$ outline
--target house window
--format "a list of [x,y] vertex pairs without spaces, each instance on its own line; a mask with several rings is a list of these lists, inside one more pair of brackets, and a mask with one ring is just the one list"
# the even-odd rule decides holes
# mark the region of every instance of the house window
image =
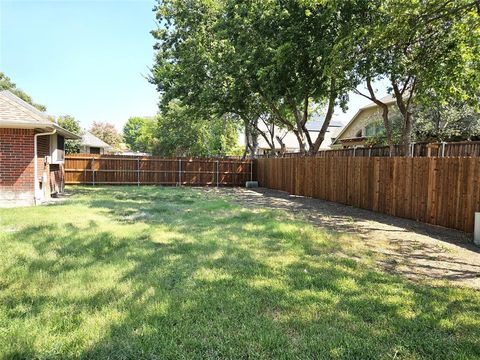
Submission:
[[367,125],[365,129],[365,133],[367,137],[370,137],[375,135],[375,124],[371,124]]
[[384,126],[373,123],[368,125],[365,128],[365,136],[370,137],[380,134],[384,132]]
[[362,130],[358,130],[360,131],[357,131],[356,135],[354,136],[358,138],[362,137]]
[[90,154],[100,154],[100,148],[98,147],[90,147]]
[[60,150],[64,151],[65,144],[65,140],[63,136],[59,135],[57,135],[57,149]]

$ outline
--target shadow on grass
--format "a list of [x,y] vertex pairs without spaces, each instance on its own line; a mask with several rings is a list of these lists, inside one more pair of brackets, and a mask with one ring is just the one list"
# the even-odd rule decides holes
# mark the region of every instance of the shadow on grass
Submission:
[[[376,212],[351,206],[315,198],[291,195],[286,192],[265,188],[249,189],[249,192],[239,191],[232,191],[233,194],[239,198],[239,202],[253,206],[293,211],[303,211],[307,214],[311,213],[312,219],[315,219],[315,213],[327,216],[329,220],[325,219],[321,220],[324,226],[334,229],[340,227],[342,231],[361,232],[367,234],[372,231],[379,230],[387,232],[401,233],[411,229],[420,234],[426,235],[444,242],[451,243],[474,252],[480,252],[480,249],[473,244],[471,235],[461,231],[424,223],[409,219]],[[380,230],[372,226],[355,227],[353,221],[349,223],[346,219],[354,218],[366,221],[374,221],[378,223],[394,227],[394,229],[387,229],[383,227]]]
[[[95,199],[86,191],[78,201],[80,211],[107,217],[109,230],[97,221],[89,221],[87,226],[74,222],[24,227],[14,235],[16,240],[35,247],[35,256],[18,256],[18,261],[4,271],[2,303],[9,323],[22,319],[40,328],[30,334],[23,334],[19,339],[9,338],[14,344],[3,354],[5,358],[119,358],[343,358],[347,359],[390,358],[474,358],[480,353],[479,334],[480,295],[474,291],[442,287],[420,286],[397,277],[369,270],[360,263],[343,256],[334,235],[321,233],[303,223],[285,220],[283,212],[268,211],[256,212],[243,210],[215,197],[205,197],[194,190],[152,188],[148,190],[131,188],[109,188],[95,191]],[[37,337],[49,332],[66,339],[39,348]],[[101,325],[91,322],[97,316]],[[35,337],[29,341],[24,339],[27,335]],[[142,225],[134,231],[130,228]]]
[[[379,254],[378,264],[383,269],[394,274],[400,274],[411,279],[428,279],[447,280],[460,285],[464,285],[480,289],[480,249],[473,244],[470,235],[456,230],[439,227],[410,220],[370,211],[319,199],[290,195],[285,192],[269,189],[261,188],[246,191],[242,189],[232,189],[210,190],[229,195],[233,201],[249,208],[265,208],[282,210],[297,214],[312,223],[325,229],[358,235],[360,242],[373,252]],[[458,255],[457,248],[463,248]],[[448,246],[453,243],[455,247]]]

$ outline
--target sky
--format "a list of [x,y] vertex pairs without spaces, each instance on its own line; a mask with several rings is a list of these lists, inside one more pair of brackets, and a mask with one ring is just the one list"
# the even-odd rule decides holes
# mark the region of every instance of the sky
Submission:
[[[57,116],[69,114],[79,120],[84,128],[89,128],[93,121],[112,122],[120,131],[130,116],[154,116],[158,109],[158,94],[154,86],[145,79],[154,60],[153,39],[149,32],[157,27],[152,9],[156,0],[28,0],[0,0],[0,70],[8,76],[36,102],[46,106],[48,114]],[[355,114],[359,107],[369,103],[367,99],[351,93],[348,112],[344,113],[338,108],[335,112],[335,118],[345,123]]]
[[47,106],[47,113],[56,116],[68,114],[81,121],[82,126],[88,128],[93,121],[113,122],[119,131],[130,116],[152,116],[157,112],[158,94],[154,86],[145,79],[154,60],[153,39],[149,32],[156,27],[153,9],[154,0],[105,1],[0,0],[0,69],[36,102]]

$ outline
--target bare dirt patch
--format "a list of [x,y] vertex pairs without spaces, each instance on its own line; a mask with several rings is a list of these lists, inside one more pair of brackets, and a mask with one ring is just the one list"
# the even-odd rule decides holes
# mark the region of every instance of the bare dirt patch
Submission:
[[480,289],[480,249],[472,243],[471,235],[458,231],[391,216],[336,203],[306,197],[292,196],[287,193],[269,189],[218,188],[210,190],[225,195],[230,195],[233,200],[246,207],[280,209],[286,210],[313,223],[317,226],[343,233],[355,234],[363,240],[362,246],[374,253],[375,263],[384,270],[392,273],[399,274],[413,280],[445,280],[455,285]]

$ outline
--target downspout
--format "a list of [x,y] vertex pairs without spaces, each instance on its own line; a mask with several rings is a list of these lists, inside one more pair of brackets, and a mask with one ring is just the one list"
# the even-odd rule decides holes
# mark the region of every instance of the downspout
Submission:
[[36,206],[37,204],[40,199],[40,190],[38,180],[38,164],[37,145],[38,141],[37,140],[38,136],[45,136],[52,135],[56,133],[56,129],[53,130],[53,131],[45,133],[38,133],[34,135],[34,202]]

